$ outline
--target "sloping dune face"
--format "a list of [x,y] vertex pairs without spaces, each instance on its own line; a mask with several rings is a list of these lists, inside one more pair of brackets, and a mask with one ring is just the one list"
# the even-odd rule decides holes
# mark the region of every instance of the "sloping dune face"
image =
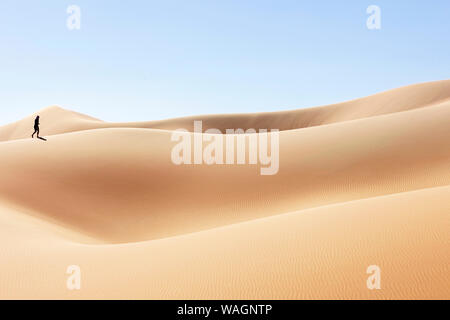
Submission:
[[[0,298],[101,298],[314,299],[446,299],[450,298],[450,282],[448,277],[450,216],[450,80],[401,88],[365,98],[330,106],[262,114],[203,116],[150,122],[108,123],[56,107],[40,110],[42,134],[48,137],[47,142],[29,138],[35,114],[23,120],[0,128],[0,178],[0,237],[2,241],[0,279]],[[260,165],[244,164],[212,165],[203,164],[175,165],[170,157],[177,142],[172,141],[173,129],[193,127],[193,120],[203,120],[203,129],[279,129],[279,171],[273,175],[260,175]],[[80,291],[66,289],[66,267],[74,264],[81,266],[84,285]],[[368,290],[366,283],[370,264],[379,266],[382,273],[381,290]],[[194,141],[195,133],[186,133]]]

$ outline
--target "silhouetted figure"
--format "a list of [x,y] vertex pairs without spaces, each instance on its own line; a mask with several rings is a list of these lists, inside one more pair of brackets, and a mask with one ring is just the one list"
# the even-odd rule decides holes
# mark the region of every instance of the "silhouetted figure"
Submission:
[[45,141],[47,140],[41,137],[39,137],[39,124],[40,126],[39,119],[40,119],[39,115],[38,115],[35,120],[34,125],[34,130],[35,130],[33,134],[32,133],[32,138],[34,138],[34,134],[38,133],[37,134],[37,138]]

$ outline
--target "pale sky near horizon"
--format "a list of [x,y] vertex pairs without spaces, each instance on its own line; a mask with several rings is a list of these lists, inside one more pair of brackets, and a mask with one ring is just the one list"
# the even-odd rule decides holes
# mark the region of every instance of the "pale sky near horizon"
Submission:
[[[293,0],[152,1],[30,0],[1,0],[0,5],[0,125],[18,120],[44,107],[54,104],[108,121],[141,121],[199,114],[274,111],[330,104],[365,96],[389,89],[421,82],[449,79],[450,63],[450,1],[386,0],[307,1]],[[78,5],[81,10],[81,29],[70,31],[66,25],[68,5]],[[368,5],[378,5],[381,9],[381,30],[367,30]]]

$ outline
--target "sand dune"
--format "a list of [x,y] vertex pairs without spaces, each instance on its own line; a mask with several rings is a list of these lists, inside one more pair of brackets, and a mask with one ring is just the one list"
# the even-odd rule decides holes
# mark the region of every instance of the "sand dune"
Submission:
[[[449,297],[448,266],[450,255],[448,248],[448,217],[450,203],[442,200],[450,197],[450,187],[441,187],[357,201],[285,214],[186,235],[151,241],[118,245],[85,245],[59,238],[41,225],[0,209],[1,235],[2,240],[14,241],[14,245],[4,246],[0,257],[9,263],[2,266],[0,298],[53,298],[76,299],[80,298],[133,299],[149,298],[194,299],[386,299],[441,299]],[[80,291],[68,291],[65,286],[67,276],[64,272],[67,266],[76,263],[82,270],[82,286]],[[375,264],[382,268],[382,289],[370,291],[366,287],[366,267]]]
[[[42,135],[50,137],[47,142],[29,138],[35,114],[17,122],[0,128],[0,178],[0,237],[2,241],[0,279],[0,298],[197,298],[332,299],[359,298],[363,299],[450,298],[450,282],[448,277],[450,216],[450,81],[440,81],[406,87],[335,105],[281,112],[237,115],[213,115],[134,123],[109,123],[57,107],[40,110]],[[277,175],[263,176],[256,165],[174,165],[171,160],[172,130],[179,128],[191,129],[193,120],[203,120],[203,128],[280,129],[280,165]],[[83,288],[79,291],[67,291],[65,268],[72,263],[83,269]],[[382,290],[367,290],[365,269],[374,263],[382,268]]]
[[183,128],[193,132],[193,120],[203,120],[203,129],[216,128],[224,133],[226,129],[247,128],[277,129],[281,131],[297,129],[348,121],[428,107],[440,103],[450,101],[450,80],[445,80],[408,86],[367,97],[337,104],[313,108],[307,108],[290,111],[242,114],[204,115],[156,121],[117,123],[109,123],[56,106],[45,108],[15,123],[0,128],[0,141],[29,138],[33,131],[30,125],[36,115],[40,114],[43,127],[42,135],[52,135],[77,131],[102,128],[149,128],[171,130]]

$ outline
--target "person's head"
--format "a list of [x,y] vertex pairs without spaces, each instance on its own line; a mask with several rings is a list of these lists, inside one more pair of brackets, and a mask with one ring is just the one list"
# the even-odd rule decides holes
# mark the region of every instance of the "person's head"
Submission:
[[37,119],[41,118],[40,117],[39,114],[36,118]]

